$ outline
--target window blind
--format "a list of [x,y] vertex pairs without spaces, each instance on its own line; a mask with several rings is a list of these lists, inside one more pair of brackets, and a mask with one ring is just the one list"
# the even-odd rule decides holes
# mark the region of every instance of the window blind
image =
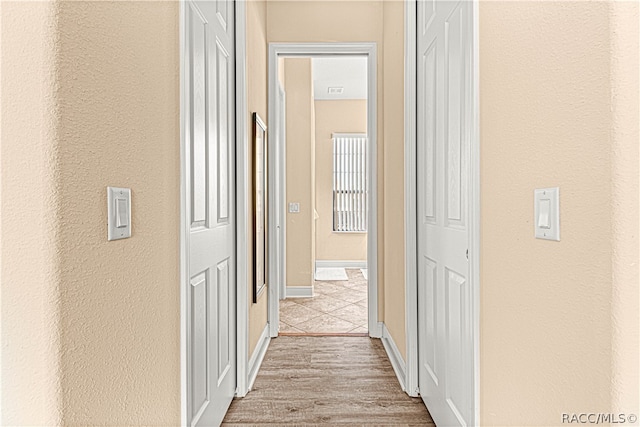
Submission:
[[367,170],[367,138],[365,134],[333,134],[333,230],[337,232],[367,232],[367,203],[368,193]]

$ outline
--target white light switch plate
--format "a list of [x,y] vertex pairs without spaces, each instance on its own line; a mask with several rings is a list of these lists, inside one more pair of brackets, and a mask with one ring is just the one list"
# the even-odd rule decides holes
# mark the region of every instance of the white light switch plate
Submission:
[[534,221],[535,237],[541,239],[560,241],[559,203],[559,187],[552,188],[536,189],[534,192]]
[[300,211],[300,203],[296,202],[291,202],[293,203],[289,203],[288,213],[299,213]]
[[107,187],[108,211],[108,241],[127,238],[131,236],[131,192],[130,188]]

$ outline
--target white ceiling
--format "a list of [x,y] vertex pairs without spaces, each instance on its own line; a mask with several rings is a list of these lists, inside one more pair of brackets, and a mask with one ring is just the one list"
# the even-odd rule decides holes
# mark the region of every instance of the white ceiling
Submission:
[[[367,99],[367,57],[324,57],[312,59],[314,86],[314,96],[316,100],[347,99]],[[344,87],[343,94],[328,94],[328,87]]]

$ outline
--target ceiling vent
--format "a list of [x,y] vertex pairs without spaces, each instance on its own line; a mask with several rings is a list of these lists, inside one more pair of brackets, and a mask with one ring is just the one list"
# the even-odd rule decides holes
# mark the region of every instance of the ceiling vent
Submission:
[[344,87],[328,87],[328,94],[333,95],[338,95],[343,94],[344,90]]

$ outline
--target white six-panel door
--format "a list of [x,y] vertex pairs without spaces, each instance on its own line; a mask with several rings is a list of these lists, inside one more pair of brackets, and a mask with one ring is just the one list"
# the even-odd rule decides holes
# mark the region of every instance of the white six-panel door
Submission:
[[185,150],[187,190],[186,201],[186,214],[189,225],[188,240],[188,260],[189,280],[187,294],[187,418],[189,425],[206,426],[219,426],[234,395],[236,386],[235,271],[235,183],[234,46],[234,2],[226,0],[196,1],[188,0],[185,9],[186,41],[185,64]]
[[472,126],[471,108],[472,94],[472,1],[455,2],[430,0],[419,0],[417,4],[417,124],[417,157],[418,287],[419,388],[421,395],[438,426],[474,425],[474,386],[472,310],[473,294],[469,278],[470,272],[468,257],[469,239],[469,207],[470,145]]

